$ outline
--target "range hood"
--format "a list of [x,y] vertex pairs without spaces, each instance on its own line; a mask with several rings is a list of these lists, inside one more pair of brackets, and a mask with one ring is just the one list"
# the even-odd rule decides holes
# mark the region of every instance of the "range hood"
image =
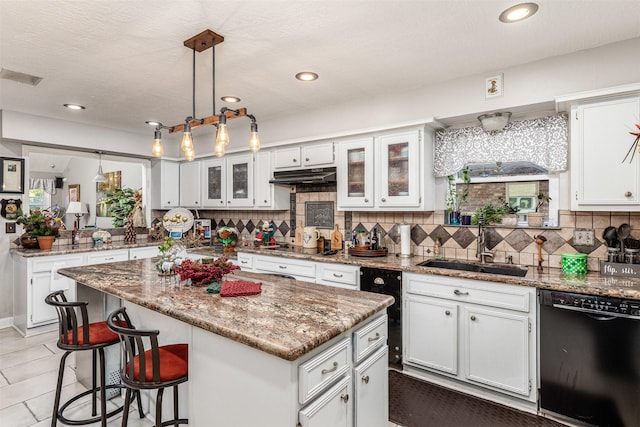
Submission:
[[332,183],[336,181],[336,167],[327,167],[325,168],[301,169],[297,170],[279,171],[274,172],[273,177],[269,182],[273,184],[280,185],[305,184],[319,184]]

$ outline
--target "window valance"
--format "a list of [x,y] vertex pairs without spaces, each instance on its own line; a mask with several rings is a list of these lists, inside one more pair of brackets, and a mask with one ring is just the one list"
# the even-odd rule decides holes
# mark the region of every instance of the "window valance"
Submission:
[[55,178],[29,178],[29,189],[40,189],[49,194],[55,195],[57,191],[55,185]]
[[567,169],[568,156],[568,120],[566,114],[559,114],[554,116],[511,122],[500,132],[486,132],[480,127],[472,127],[437,131],[436,135],[434,159],[434,176],[448,176],[456,173],[468,163],[528,161],[543,167],[551,172],[563,171]]

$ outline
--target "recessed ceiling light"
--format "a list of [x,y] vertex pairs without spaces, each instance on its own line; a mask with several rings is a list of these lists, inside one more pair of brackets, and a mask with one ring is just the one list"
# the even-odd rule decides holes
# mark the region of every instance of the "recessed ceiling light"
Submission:
[[234,96],[224,96],[220,98],[222,99],[221,100],[225,102],[234,103],[240,102],[242,100],[238,97]]
[[161,123],[156,121],[145,121],[146,124],[153,126],[157,126],[161,125]]
[[523,20],[532,16],[536,13],[538,9],[538,5],[535,3],[522,3],[511,7],[503,11],[499,16],[499,20],[504,23],[510,23],[517,22]]
[[303,81],[312,81],[317,80],[319,76],[316,73],[312,72],[307,71],[303,72],[300,72],[295,75],[296,79]]
[[84,110],[86,107],[83,106],[78,104],[66,104],[66,103],[62,105],[65,107],[74,110]]

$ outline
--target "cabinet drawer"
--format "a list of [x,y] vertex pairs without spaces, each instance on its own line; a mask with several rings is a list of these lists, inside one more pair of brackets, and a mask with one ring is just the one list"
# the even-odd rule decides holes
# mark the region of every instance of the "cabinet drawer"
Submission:
[[32,268],[32,272],[47,272],[51,271],[55,264],[65,263],[64,264],[65,267],[72,267],[79,266],[83,264],[83,256],[80,254],[76,255],[52,256],[48,256],[33,260]]
[[294,147],[274,150],[273,153],[274,164],[273,165],[274,169],[292,168],[296,167],[297,168],[301,167],[302,163],[300,158],[301,154],[301,150],[299,146]]
[[407,292],[413,294],[431,296],[439,298],[444,298],[461,302],[478,304],[525,312],[531,311],[530,302],[535,289],[533,288],[471,280],[452,278],[442,276],[420,275],[407,274]]
[[129,259],[133,260],[138,259],[145,259],[160,256],[160,254],[157,246],[151,246],[153,247],[133,248],[129,250]]
[[246,270],[250,271],[253,269],[254,259],[253,255],[239,252],[238,254],[237,252],[237,263],[241,270]]
[[387,340],[387,315],[380,317],[357,330],[353,334],[353,343],[354,363],[358,364],[371,354],[378,348],[386,344]]
[[298,374],[299,384],[299,403],[305,404],[317,396],[338,379],[347,373],[350,369],[350,338],[345,338],[333,346],[314,357],[308,361],[300,365]]
[[334,149],[333,144],[332,142],[326,143],[307,146],[305,145],[302,146],[302,154],[301,154],[303,166],[308,167],[315,166],[330,165],[334,164]]
[[99,253],[91,253],[87,255],[87,265],[90,265],[106,263],[122,261],[127,261],[129,256],[128,250],[115,250]]
[[267,272],[285,275],[299,276],[311,278],[315,281],[315,263],[308,261],[302,261],[290,259],[285,259],[273,257],[265,257],[259,256],[254,259],[254,268],[260,272]]
[[351,289],[359,289],[359,267],[355,266],[336,264],[332,264],[318,263],[317,266],[318,270],[318,274],[316,279],[316,283],[331,285]]

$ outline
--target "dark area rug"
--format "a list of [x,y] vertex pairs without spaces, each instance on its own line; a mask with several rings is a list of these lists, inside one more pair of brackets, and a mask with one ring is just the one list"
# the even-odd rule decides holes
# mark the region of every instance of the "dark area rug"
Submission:
[[449,426],[462,427],[558,427],[563,425],[548,419],[523,412],[422,381],[390,369],[389,374],[389,417],[391,421],[406,427],[445,427]]

